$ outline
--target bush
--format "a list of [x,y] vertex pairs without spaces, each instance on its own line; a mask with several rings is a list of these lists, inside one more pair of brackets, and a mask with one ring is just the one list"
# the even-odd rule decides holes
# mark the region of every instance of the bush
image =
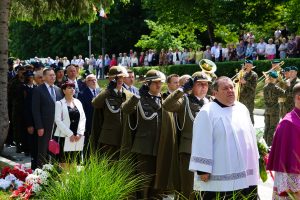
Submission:
[[[188,64],[184,65],[173,65],[165,66],[143,67],[134,67],[133,69],[136,75],[145,75],[147,71],[151,69],[155,69],[159,70],[163,72],[167,75],[172,74],[174,73],[179,75],[188,74],[192,75],[194,72],[199,71],[201,70],[199,66],[195,64]],[[240,70],[243,63],[242,61],[233,61],[229,62],[218,62],[216,63],[217,67],[216,75],[219,76],[223,75],[224,76],[232,77]],[[254,61],[254,66],[256,66],[254,70],[254,71],[258,73],[258,76],[261,76],[263,71],[268,71],[271,67],[271,62],[268,60],[257,60],[259,61]],[[300,58],[288,58],[290,59],[286,59],[282,60],[286,63],[282,66],[284,67],[289,66],[296,66],[300,67]]]
[[133,163],[130,159],[125,159],[117,161],[113,161],[108,157],[103,157],[99,158],[96,156],[91,156],[87,162],[82,167],[78,168],[76,163],[71,164],[68,168],[63,170],[61,174],[58,174],[58,177],[52,180],[48,187],[41,193],[40,197],[51,200],[71,200],[75,199],[79,200],[94,199],[104,199],[115,200],[124,199],[139,189],[141,185],[145,180],[144,176],[135,173],[135,167]]

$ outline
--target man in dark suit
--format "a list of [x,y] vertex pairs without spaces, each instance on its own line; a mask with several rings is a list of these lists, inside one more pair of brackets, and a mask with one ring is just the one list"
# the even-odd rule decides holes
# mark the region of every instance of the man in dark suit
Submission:
[[75,66],[73,65],[69,65],[69,67],[68,65],[66,69],[67,75],[67,79],[70,83],[71,82],[75,84],[75,92],[74,97],[77,98],[80,91],[82,91],[86,87],[84,83],[79,79],[77,79],[78,75],[78,73]]
[[37,87],[33,90],[32,111],[35,127],[37,131],[38,137],[38,149],[37,162],[37,166],[40,167],[48,161],[48,143],[50,139],[53,130],[54,122],[55,106],[55,102],[63,98],[61,91],[58,87],[54,85],[55,79],[55,74],[53,69],[45,69],[43,72],[44,83]]
[[86,78],[85,80],[86,84],[87,87],[82,91],[78,94],[78,98],[81,102],[86,116],[85,137],[85,143],[84,148],[85,146],[84,153],[85,157],[89,156],[89,153],[90,151],[88,147],[89,137],[91,132],[92,122],[93,113],[94,109],[92,105],[92,100],[100,93],[100,89],[98,86],[96,76],[93,74],[89,74]]
[[132,70],[128,69],[127,72],[128,73],[128,77],[124,77],[124,81],[123,79],[124,82],[123,87],[129,91],[134,94],[139,95],[139,89],[134,86],[135,76],[134,72]]

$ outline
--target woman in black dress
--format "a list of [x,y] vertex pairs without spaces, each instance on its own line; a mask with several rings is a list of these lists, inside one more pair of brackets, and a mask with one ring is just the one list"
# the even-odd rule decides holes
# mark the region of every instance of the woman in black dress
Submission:
[[85,130],[86,117],[81,103],[78,99],[74,98],[73,96],[75,92],[75,87],[74,83],[69,82],[65,82],[61,87],[62,90],[65,96],[62,100],[56,102],[55,111],[55,122],[57,126],[54,136],[56,136],[60,144],[60,154],[58,155],[58,159],[60,163],[71,162],[75,159],[74,156],[78,158],[77,156],[81,153],[72,151],[70,152],[64,152],[65,140],[69,140],[72,142],[78,142],[84,134]]

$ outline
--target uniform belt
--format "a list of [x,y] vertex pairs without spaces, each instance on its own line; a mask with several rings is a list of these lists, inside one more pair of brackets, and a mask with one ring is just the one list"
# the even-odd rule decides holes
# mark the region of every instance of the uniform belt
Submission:
[[286,102],[286,98],[285,97],[281,97],[279,98],[278,99],[278,103],[281,103]]

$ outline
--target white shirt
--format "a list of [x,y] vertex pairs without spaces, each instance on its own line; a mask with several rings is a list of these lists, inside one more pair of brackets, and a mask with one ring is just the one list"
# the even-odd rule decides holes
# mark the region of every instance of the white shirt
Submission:
[[248,109],[242,104],[236,101],[234,106],[223,108],[215,102],[211,102],[204,105],[196,117],[194,123],[191,157],[189,169],[194,172],[198,171],[210,173],[210,178],[208,182],[201,181],[199,176],[195,173],[194,189],[204,191],[233,191],[249,187],[249,186],[258,184],[259,176],[258,160],[259,156],[257,146],[255,131],[251,121]]
[[213,46],[211,49],[212,56],[213,54],[215,58],[219,58],[220,52],[220,50],[218,46],[217,47]]
[[77,64],[77,60],[76,59],[72,59],[71,62],[71,64]]
[[84,62],[84,60],[82,59],[77,59],[76,64],[80,66],[83,66]]
[[276,48],[275,44],[267,44],[266,47],[265,51],[266,55],[275,55],[276,53]]
[[265,54],[266,43],[264,42],[262,43],[258,43],[256,47],[257,51],[257,53],[263,55],[261,54]]
[[148,59],[147,57],[148,62],[152,62],[153,53],[149,53],[148,55]]
[[101,68],[103,67],[102,63],[102,59],[100,59],[98,58],[96,62],[96,66],[100,66],[98,67]]

